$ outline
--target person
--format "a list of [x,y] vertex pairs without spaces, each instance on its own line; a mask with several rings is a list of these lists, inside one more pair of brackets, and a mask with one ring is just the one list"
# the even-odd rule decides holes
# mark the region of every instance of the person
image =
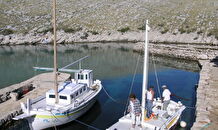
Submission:
[[132,119],[132,126],[134,129],[137,122],[140,123],[137,125],[141,127],[141,120],[140,122],[141,116],[141,108],[140,101],[136,98],[135,94],[130,94],[130,97],[129,95],[130,100],[128,108],[128,112],[129,112]]
[[170,97],[171,93],[167,87],[168,86],[164,85],[162,86],[163,90],[162,96],[163,106],[163,110],[167,110],[167,108],[170,102]]
[[151,118],[152,113],[152,109],[154,97],[154,89],[153,91],[154,87],[152,86],[150,86],[148,91],[147,92],[147,97],[146,95],[147,99],[146,102],[147,102],[146,106],[147,104],[147,113],[146,114],[147,118]]

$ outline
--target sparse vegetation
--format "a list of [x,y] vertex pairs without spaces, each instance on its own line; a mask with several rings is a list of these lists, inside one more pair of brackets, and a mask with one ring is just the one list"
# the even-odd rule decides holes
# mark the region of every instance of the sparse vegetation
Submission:
[[100,34],[96,31],[87,31],[89,32],[93,35],[97,35]]
[[42,33],[46,34],[48,32],[53,32],[53,28],[51,27],[47,28],[39,30],[38,29],[38,33]]
[[13,34],[14,33],[13,30],[9,29],[4,29],[0,31],[0,34],[5,35]]
[[178,31],[182,34],[186,32],[186,30],[182,28],[179,28]]
[[198,34],[202,34],[204,32],[201,30],[196,33]]
[[120,33],[124,33],[130,30],[130,28],[129,27],[125,27],[125,28],[118,29],[117,31],[122,32]]
[[64,28],[64,30],[63,28],[64,32],[69,33],[74,33],[76,31],[72,28]]
[[82,34],[84,35],[79,38],[83,39],[87,39],[88,35],[89,37],[88,33],[85,32],[85,33]]
[[170,30],[166,28],[162,30],[161,33],[164,34],[168,32]]
[[142,26],[137,28],[139,30],[145,30],[145,26],[143,24]]
[[[200,27],[202,32],[198,34],[203,34],[207,32],[208,36],[212,36],[218,37],[215,32],[208,32],[208,29],[212,29],[216,27],[218,22],[216,17],[217,11],[217,7],[213,3],[218,0],[202,0],[200,3],[199,0],[187,0],[177,1],[173,0],[161,1],[145,1],[119,0],[108,0],[103,2],[99,0],[92,0],[84,3],[70,1],[66,3],[67,2],[60,1],[57,7],[58,13],[57,22],[59,30],[62,28],[65,32],[69,33],[73,33],[82,30],[82,28],[75,28],[78,27],[82,27],[86,30],[92,30],[91,34],[95,35],[99,34],[103,31],[118,31],[124,33],[131,29],[131,31],[144,30],[144,23],[145,19],[149,19],[149,24],[152,29],[160,30],[165,29],[160,33],[172,32],[178,28],[180,33],[187,33],[196,32]],[[11,26],[16,29],[16,33],[23,33],[25,29],[27,33],[31,30],[39,30],[38,33],[43,33],[52,32],[52,28],[48,28],[51,26],[51,20],[50,1],[37,0],[37,1],[32,0],[12,1],[4,1],[4,0],[0,2],[0,11],[2,12],[0,15],[1,20],[0,23],[0,28],[6,28],[7,26]],[[39,29],[47,27],[47,29],[42,30]]]
[[212,31],[211,29],[207,35],[208,36],[213,36],[211,35],[215,36],[215,37],[218,41],[218,29],[212,29]]

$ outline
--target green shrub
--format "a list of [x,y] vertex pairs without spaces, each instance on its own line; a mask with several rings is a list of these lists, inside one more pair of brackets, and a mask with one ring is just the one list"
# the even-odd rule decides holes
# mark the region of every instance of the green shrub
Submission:
[[201,30],[196,33],[198,34],[202,34],[204,32]]
[[84,32],[83,34],[85,34],[79,38],[83,39],[87,39],[88,35],[89,37],[88,33]]
[[93,35],[95,35],[100,34],[96,31],[87,31],[89,32]]
[[182,28],[179,28],[178,31],[182,34],[186,32],[186,30]]
[[218,41],[218,29],[213,29],[211,30],[210,30],[208,34],[207,35],[207,36],[211,36],[211,35],[215,36],[215,37]]
[[165,29],[161,31],[161,34],[164,34],[168,32],[169,30],[170,29]]
[[74,29],[70,28],[64,28],[64,30],[63,28],[64,32],[69,33],[74,33],[76,31]]
[[165,25],[163,23],[159,23],[158,26],[163,27]]
[[5,35],[9,35],[14,33],[13,30],[9,29],[3,29],[5,30],[1,30],[0,33],[0,34]]
[[145,30],[145,27],[143,26],[139,27],[138,26],[138,30]]
[[50,28],[47,28],[41,31],[38,32],[40,33],[44,33],[44,34],[48,32],[52,32],[53,34],[53,27],[48,27]]
[[124,27],[126,28],[118,29],[117,31],[124,33],[130,30],[130,28],[128,27]]

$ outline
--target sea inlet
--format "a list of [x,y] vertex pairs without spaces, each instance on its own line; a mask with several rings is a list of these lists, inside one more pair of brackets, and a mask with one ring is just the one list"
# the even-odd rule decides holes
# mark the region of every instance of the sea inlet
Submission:
[[[86,130],[95,128],[100,129],[105,129],[113,124],[124,114],[127,103],[127,101],[131,86],[132,86],[132,93],[136,94],[137,98],[141,100],[142,73],[143,59],[142,53],[133,51],[124,47],[120,47],[100,46],[102,47],[94,46],[91,47],[86,44],[81,44],[77,45],[73,44],[74,45],[58,45],[58,67],[60,68],[84,56],[88,55],[91,56],[82,62],[82,68],[91,69],[94,71],[94,78],[101,80],[104,88],[101,92],[95,105],[85,114],[76,121],[71,122],[62,126],[58,126],[57,129],[65,130],[72,129]],[[155,88],[155,96],[159,97],[162,92],[161,85],[167,85],[171,92],[178,97],[171,97],[175,101],[180,101],[187,106],[182,115],[180,120],[186,121],[188,129],[192,126],[195,119],[196,88],[199,78],[199,68],[197,62],[165,57],[150,55],[149,62],[149,81],[148,86],[153,85]],[[3,88],[13,84],[21,82],[43,72],[35,72],[32,67],[36,66],[43,67],[53,67],[53,53],[52,46],[47,45],[27,46],[21,45],[23,46],[4,46],[0,47],[0,88]],[[14,121],[7,129],[29,129],[25,120],[21,121]],[[76,63],[74,66],[68,67],[74,69],[79,67]],[[137,59],[139,58],[138,67],[136,67]],[[137,68],[136,75],[133,74]],[[176,129],[183,129],[178,126]],[[92,126],[90,127],[84,124]]]

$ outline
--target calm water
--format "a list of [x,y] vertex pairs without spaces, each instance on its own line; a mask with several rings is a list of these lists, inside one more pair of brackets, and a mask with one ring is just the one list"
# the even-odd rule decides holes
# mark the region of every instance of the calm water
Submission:
[[[79,49],[75,49],[74,45],[68,45],[64,46],[59,46],[58,59],[58,63],[59,67],[66,65],[75,60],[86,55],[91,55],[88,59],[83,62],[82,66],[85,68],[93,69],[95,78],[100,79],[107,92],[120,103],[117,103],[108,98],[104,91],[102,90],[95,105],[84,115],[78,119],[78,120],[95,127],[99,129],[105,129],[114,123],[123,115],[125,108],[125,104],[128,95],[132,80],[137,58],[140,55],[131,51],[120,49],[114,49],[109,47],[105,48],[92,47],[92,48],[82,45]],[[6,86],[23,81],[37,74],[31,67],[36,66],[51,67],[53,62],[52,55],[52,51],[51,47],[45,46],[22,46],[18,47],[0,47],[0,88],[6,87]],[[159,60],[156,66],[159,82],[160,85],[167,84],[172,93],[184,98],[191,99],[188,101],[182,101],[184,105],[191,107],[195,106],[196,99],[195,84],[197,84],[199,79],[199,72],[187,71],[198,66],[195,63],[191,65],[185,61],[179,61],[179,65],[173,64],[174,68],[169,66],[176,61],[158,57],[154,57]],[[143,60],[141,56],[139,66],[132,91],[141,99],[142,71]],[[195,116],[195,109],[186,109],[183,114],[181,120],[188,122],[188,127],[192,126]],[[56,128],[65,130],[72,129],[93,129],[76,122],[72,122]],[[149,71],[149,85],[155,85],[156,96],[159,96],[155,77],[153,64],[150,64]],[[26,129],[26,125],[23,121],[17,123],[13,126],[9,129]],[[182,64],[192,66],[186,69],[175,69]],[[178,101],[177,98],[172,97],[173,100]],[[70,68],[76,68],[79,66],[76,65]],[[164,62],[164,65],[160,64]]]

